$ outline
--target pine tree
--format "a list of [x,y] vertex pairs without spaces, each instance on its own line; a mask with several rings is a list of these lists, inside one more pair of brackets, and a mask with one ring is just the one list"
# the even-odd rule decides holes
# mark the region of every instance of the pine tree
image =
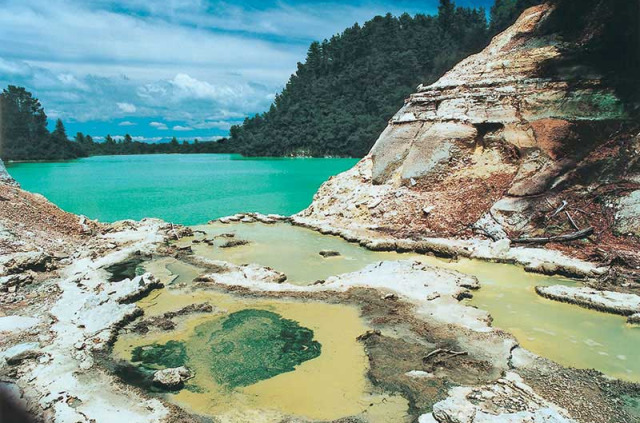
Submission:
[[45,159],[42,150],[49,140],[49,132],[47,128],[47,117],[43,108],[38,99],[24,88],[10,85],[0,95],[0,104],[2,119],[0,130],[0,157],[4,160],[14,160]]

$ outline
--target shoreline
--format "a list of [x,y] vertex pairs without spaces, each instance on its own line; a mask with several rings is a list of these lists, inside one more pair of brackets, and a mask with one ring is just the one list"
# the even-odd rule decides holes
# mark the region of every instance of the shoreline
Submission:
[[294,155],[276,156],[246,156],[239,153],[228,152],[224,153],[175,153],[160,152],[156,153],[124,154],[106,154],[90,155],[83,157],[78,157],[69,159],[37,160],[8,160],[3,162],[7,165],[33,163],[66,163],[81,159],[96,157],[105,157],[150,156],[169,155],[174,156],[178,155],[179,156],[194,155],[198,156],[207,155],[221,155],[238,156],[243,159],[250,160],[259,160],[264,159],[268,160],[305,159],[340,159],[361,160],[361,157],[335,156],[298,156]]

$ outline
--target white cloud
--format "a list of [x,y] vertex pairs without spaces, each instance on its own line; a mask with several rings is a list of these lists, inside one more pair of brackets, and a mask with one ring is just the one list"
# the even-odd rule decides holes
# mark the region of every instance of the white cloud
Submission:
[[173,126],[172,130],[173,129],[175,131],[191,131],[194,129],[188,126],[175,125],[177,126]]
[[168,130],[168,126],[164,123],[160,122],[156,122],[154,121],[149,124],[150,126],[159,130]]
[[62,73],[57,76],[58,81],[64,85],[69,88],[73,88],[77,89],[81,91],[89,91],[90,89],[88,85],[84,82],[78,79],[73,75],[69,73]]
[[201,81],[186,74],[181,73],[176,75],[169,83],[175,87],[178,95],[188,98],[218,100],[227,100],[231,98],[240,96],[245,88],[241,85],[234,88],[228,85],[216,86],[204,81]]
[[128,103],[123,102],[119,102],[118,101],[117,106],[122,112],[127,113],[135,113],[137,109],[135,105]]
[[[266,110],[273,98],[273,93],[281,90],[298,62],[303,60],[310,41],[329,37],[357,21],[361,22],[385,11],[403,12],[412,2],[401,2],[404,6],[395,6],[392,0],[355,0],[351,2],[303,0],[293,5],[292,0],[266,0],[258,5],[241,6],[239,2],[212,0],[173,0],[165,2],[140,0],[0,0],[0,84],[24,85],[40,99],[49,115],[81,126],[85,122],[111,123],[114,127],[127,125],[120,121],[129,114],[155,121],[158,126],[138,125],[139,132],[169,129],[168,121],[172,127],[192,128],[217,135],[245,117]],[[438,1],[429,0],[423,10]],[[56,31],[51,31],[51,23],[55,23]]]
[[118,124],[118,126],[136,126],[137,124],[133,122],[127,121],[123,121]]
[[233,124],[228,121],[221,120],[217,121],[206,121],[201,123],[195,124],[193,126],[198,129],[214,129],[212,128],[221,129],[229,129],[232,125]]
[[0,74],[11,75],[20,75],[31,74],[32,72],[31,66],[26,63],[22,61],[12,61],[4,59],[0,57]]

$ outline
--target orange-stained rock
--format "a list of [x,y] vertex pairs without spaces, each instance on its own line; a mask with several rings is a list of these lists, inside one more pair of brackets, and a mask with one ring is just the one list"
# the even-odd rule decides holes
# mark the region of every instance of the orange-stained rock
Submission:
[[[355,168],[330,180],[320,188],[311,206],[299,215],[326,225],[352,230],[373,229],[400,237],[464,237],[490,234],[494,237],[551,236],[594,226],[595,232],[590,243],[579,242],[546,246],[566,250],[583,258],[611,260],[620,254],[640,255],[640,153],[635,136],[640,132],[640,125],[634,123],[616,89],[594,64],[575,53],[587,40],[598,38],[597,21],[572,38],[554,32],[554,25],[563,30],[554,16],[558,9],[552,2],[527,9],[514,25],[495,37],[487,48],[461,62],[431,86],[419,86],[391,120],[371,151]],[[584,15],[596,16],[595,10]]]

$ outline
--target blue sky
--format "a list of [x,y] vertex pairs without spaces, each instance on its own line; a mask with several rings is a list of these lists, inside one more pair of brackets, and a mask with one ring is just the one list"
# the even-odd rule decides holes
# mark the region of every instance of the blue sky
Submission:
[[[267,109],[276,93],[280,91],[299,61],[303,62],[309,42],[330,37],[356,22],[363,22],[379,14],[423,13],[434,14],[439,0],[408,1],[376,0],[351,1],[265,0],[225,1],[201,0],[0,0],[0,88],[11,84],[24,86],[40,99],[51,119],[62,118],[70,135],[80,130],[99,138],[108,133],[117,137],[129,133],[139,140],[151,142],[176,135],[180,139],[215,139],[228,133],[229,127],[245,117]],[[457,4],[489,7],[493,0],[459,0]]]

